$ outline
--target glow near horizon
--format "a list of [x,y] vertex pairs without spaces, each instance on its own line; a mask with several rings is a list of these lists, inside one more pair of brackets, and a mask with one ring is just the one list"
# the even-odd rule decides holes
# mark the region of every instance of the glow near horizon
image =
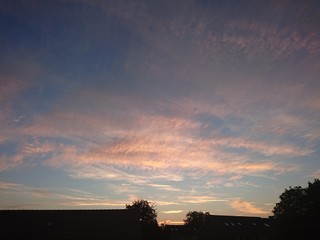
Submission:
[[1,25],[0,120],[0,205],[1,209],[42,208],[122,208],[134,199],[141,198],[157,203],[158,221],[181,222],[189,210],[208,211],[213,214],[268,216],[284,189],[290,186],[305,185],[314,178],[320,178],[319,150],[320,130],[320,62],[319,3],[312,1],[305,3],[266,1],[241,4],[236,1],[217,2],[213,1],[160,1],[151,3],[147,1],[27,1],[1,1],[0,8]]

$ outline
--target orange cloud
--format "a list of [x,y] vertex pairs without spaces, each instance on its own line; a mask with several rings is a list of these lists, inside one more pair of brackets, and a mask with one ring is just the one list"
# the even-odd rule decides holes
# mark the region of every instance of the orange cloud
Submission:
[[182,210],[170,210],[166,211],[162,211],[162,213],[167,214],[176,214],[181,213],[184,211]]
[[220,199],[213,196],[208,196],[198,195],[196,196],[184,196],[178,197],[179,201],[183,202],[181,203],[186,203],[199,204],[213,202],[225,202],[229,200],[225,199]]
[[9,156],[4,154],[1,154],[0,157],[0,172],[3,171],[13,168],[15,168],[19,166],[23,163],[24,156],[21,154],[17,154],[13,156]]
[[284,155],[303,156],[308,155],[313,152],[310,150],[300,149],[299,147],[282,144],[272,144],[265,142],[254,140],[249,140],[244,138],[230,137],[223,137],[218,139],[208,140],[213,145],[224,146],[234,148],[245,148],[251,151],[258,152],[263,154],[267,156],[276,155]]
[[45,161],[44,163],[50,166],[64,169],[72,176],[76,178],[88,178],[99,179],[103,178],[118,179],[130,179],[143,182],[151,176],[144,176],[136,177],[126,173],[125,169],[129,167],[141,170],[150,170],[152,171],[161,170],[162,174],[155,174],[154,178],[168,179],[180,181],[183,179],[181,170],[189,170],[214,171],[218,173],[225,174],[231,173],[239,175],[261,173],[272,170],[277,172],[286,171],[284,167],[269,161],[248,161],[246,156],[226,153],[216,148],[210,142],[184,137],[178,134],[168,135],[164,134],[157,136],[138,136],[133,139],[124,140],[109,146],[98,146],[86,145],[86,142],[79,146],[56,144],[48,141],[28,143],[22,147],[22,152],[19,158],[21,162],[24,158],[38,155],[44,157]]
[[22,184],[7,182],[2,182],[1,180],[0,185],[0,189],[3,190],[18,190],[23,188],[25,186]]
[[[72,176],[76,178],[92,178],[96,179],[107,178],[135,179],[130,174],[126,174],[127,169],[132,169],[156,171],[164,173],[179,181],[183,180],[184,170],[192,170],[193,174],[213,171],[218,174],[234,174],[238,175],[259,174],[269,171],[278,173],[298,169],[293,167],[289,168],[273,161],[267,160],[271,156],[306,156],[313,152],[307,148],[300,148],[292,144],[270,142],[239,136],[235,137],[225,136],[217,133],[209,137],[204,138],[193,134],[202,127],[201,121],[192,119],[192,113],[221,114],[224,118],[233,112],[223,104],[216,104],[212,105],[208,103],[187,101],[185,103],[178,101],[163,107],[172,108],[176,112],[175,116],[149,114],[145,111],[139,110],[130,110],[131,102],[114,95],[103,95],[98,92],[97,96],[92,93],[85,93],[84,98],[90,101],[105,101],[115,108],[119,104],[128,110],[128,115],[119,121],[120,116],[112,115],[108,110],[96,113],[93,115],[86,112],[76,111],[57,110],[45,116],[36,117],[34,122],[20,131],[21,136],[37,136],[43,139],[49,136],[51,140],[44,140],[40,141],[35,138],[31,141],[21,144],[16,163],[7,160],[2,162],[1,170],[17,166],[18,162],[33,156],[40,156],[47,165],[64,169]],[[265,160],[257,160],[252,158],[251,153],[258,153],[265,156]],[[228,148],[236,150],[245,148],[246,152],[239,154],[228,152]],[[55,138],[64,139],[72,143],[66,144],[56,143]],[[138,180],[144,183],[148,176],[144,176]]]
[[253,203],[244,200],[238,199],[234,199],[229,202],[230,206],[236,210],[243,213],[250,214],[265,215],[270,214],[270,211],[267,211],[263,209],[257,207],[253,205]]
[[181,189],[176,188],[170,185],[164,184],[149,184],[147,185],[155,188],[158,188],[159,190],[172,191],[181,191]]

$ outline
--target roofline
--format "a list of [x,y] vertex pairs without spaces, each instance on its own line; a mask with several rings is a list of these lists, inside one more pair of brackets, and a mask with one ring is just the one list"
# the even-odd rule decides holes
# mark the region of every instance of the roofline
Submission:
[[221,215],[211,214],[207,216],[209,217],[213,216],[214,217],[231,217],[246,218],[255,218],[266,219],[270,217],[251,216],[237,215]]
[[31,211],[49,211],[137,211],[134,209],[0,209],[0,211]]

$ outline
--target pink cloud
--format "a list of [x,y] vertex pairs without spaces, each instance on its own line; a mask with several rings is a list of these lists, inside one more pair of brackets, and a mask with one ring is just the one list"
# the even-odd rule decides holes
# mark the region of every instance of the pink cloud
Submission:
[[[116,178],[122,175],[122,179],[127,177],[123,172],[119,173],[114,169],[125,169],[129,167],[141,170],[164,170],[169,173],[178,169],[183,170],[197,169],[203,171],[213,171],[223,174],[232,173],[236,175],[262,173],[268,171],[285,172],[285,167],[273,162],[263,161],[248,161],[248,155],[242,156],[225,152],[222,148],[226,147],[233,148],[245,148],[250,151],[262,153],[267,156],[274,155],[305,155],[310,152],[288,145],[278,145],[241,138],[225,137],[218,137],[210,139],[202,139],[194,138],[189,132],[199,127],[199,123],[181,118],[170,118],[162,116],[144,116],[137,121],[140,123],[134,123],[135,127],[140,126],[141,128],[133,129],[126,134],[121,125],[115,127],[109,132],[100,132],[101,143],[94,144],[89,141],[82,141],[75,145],[68,145],[56,144],[54,140],[42,142],[36,141],[25,144],[21,149],[24,156],[39,155],[51,153],[52,157],[45,159],[45,164],[66,169],[70,169],[69,173],[76,178]],[[92,125],[88,124],[83,126],[89,128],[83,132],[81,137],[90,139],[89,133]],[[45,128],[39,131],[44,136],[49,136],[53,133]],[[120,140],[103,142],[103,139],[107,139],[112,135]],[[70,131],[77,133],[78,126],[70,126]],[[63,137],[63,130],[59,129],[55,136]],[[95,121],[95,117],[91,115],[92,121]],[[181,179],[181,174],[176,179]],[[90,119],[89,115],[84,119]],[[65,122],[69,121],[67,116]]]
[[[268,55],[275,60],[289,57],[301,50],[305,50],[310,54],[315,54],[319,52],[319,39],[315,33],[311,33],[305,37],[297,32],[289,28],[281,28],[269,22],[265,23],[256,21],[238,20],[230,20],[225,26],[225,33],[221,36],[210,33],[208,35],[208,42],[210,42],[212,46],[212,51],[219,49],[220,43],[226,44],[238,52],[243,52],[249,58]],[[240,29],[241,34],[238,33]]]
[[197,195],[193,196],[184,196],[178,197],[178,200],[183,203],[201,204],[205,203],[216,202],[224,202],[229,201],[226,199],[218,198],[214,196],[202,195]]
[[152,183],[154,184],[149,184],[147,185],[155,188],[156,188],[160,190],[169,191],[180,192],[181,190],[181,189],[173,187],[173,186],[166,184],[156,184]]
[[211,140],[209,144],[215,145],[224,146],[235,148],[245,148],[251,151],[258,152],[263,154],[267,156],[276,155],[284,155],[303,156],[308,155],[313,152],[311,151],[313,150],[306,149],[302,149],[294,145],[276,144],[269,143],[257,140],[251,140],[243,138],[231,137],[224,137],[220,138]]
[[[184,170],[193,170],[201,174],[212,171],[221,174],[234,174],[238,175],[255,174],[261,174],[271,171],[278,173],[288,171],[285,165],[272,161],[252,159],[251,153],[259,153],[267,158],[277,156],[307,156],[312,153],[312,149],[299,147],[293,144],[259,140],[246,135],[235,137],[229,137],[216,133],[210,137],[193,136],[202,126],[201,121],[193,120],[193,114],[206,114],[220,117],[225,120],[230,116],[248,117],[241,111],[250,103],[249,99],[240,102],[236,107],[231,105],[225,100],[231,93],[225,92],[220,102],[186,99],[180,99],[172,102],[162,103],[156,103],[156,107],[175,111],[175,116],[169,116],[152,114],[142,106],[131,111],[132,106],[136,106],[134,100],[124,98],[110,94],[103,94],[98,91],[84,91],[83,96],[76,92],[74,93],[75,99],[71,97],[63,105],[47,115],[35,117],[33,123],[21,129],[17,130],[19,134],[26,136],[50,137],[50,140],[40,142],[35,139],[21,144],[19,151],[21,160],[31,156],[42,156],[44,163],[50,166],[66,169],[74,178],[104,178],[129,177],[122,173],[128,168],[140,170],[163,171],[167,174],[175,175],[176,179],[182,179]],[[69,107],[76,102],[81,106],[81,101],[96,103],[96,108],[103,110],[90,114],[90,109],[82,109],[78,107],[70,112]],[[285,126],[301,124],[303,120],[283,114],[282,121],[276,121]],[[108,102],[110,109],[124,109],[114,114],[100,106],[98,102]],[[247,153],[233,154],[225,150],[225,148],[238,149],[245,149]],[[63,139],[73,142],[72,144],[58,144],[54,138]],[[241,126],[234,126],[235,130],[242,132]],[[121,173],[114,171],[121,169]],[[172,173],[178,171],[177,175]]]
[[229,202],[230,206],[241,213],[257,215],[262,215],[264,216],[269,214],[272,212],[269,210],[265,210],[262,208],[256,207],[253,203],[240,199],[234,199]]
[[18,190],[24,188],[24,185],[22,184],[7,182],[2,182],[4,181],[0,182],[0,189],[3,190]]
[[0,157],[0,172],[3,171],[13,168],[15,168],[21,166],[23,164],[23,160],[24,158],[22,154],[17,154],[13,156],[9,156],[4,154],[1,154]]

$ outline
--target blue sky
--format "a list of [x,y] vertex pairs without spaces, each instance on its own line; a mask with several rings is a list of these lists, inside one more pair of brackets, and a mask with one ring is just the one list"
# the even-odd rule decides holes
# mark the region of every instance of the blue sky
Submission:
[[158,221],[181,222],[189,210],[208,211],[213,214],[269,216],[284,189],[290,186],[306,186],[307,182],[320,177],[320,31],[320,5],[318,1],[71,1],[0,1],[0,209],[120,208],[141,197],[157,204]]

